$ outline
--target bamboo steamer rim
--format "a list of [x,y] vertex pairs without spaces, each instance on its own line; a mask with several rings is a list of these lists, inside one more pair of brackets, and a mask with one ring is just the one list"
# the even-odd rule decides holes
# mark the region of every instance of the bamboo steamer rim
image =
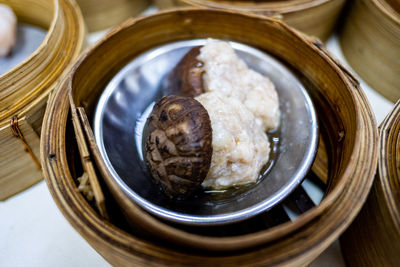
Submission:
[[[47,73],[45,76],[41,73],[29,81],[19,84],[19,88],[13,92],[9,92],[4,98],[0,98],[0,105],[2,109],[0,112],[0,127],[9,124],[9,120],[13,115],[24,116],[30,110],[45,99],[54,87],[57,81],[58,77],[62,75],[67,67],[73,59],[77,58],[84,43],[85,28],[83,18],[79,8],[74,0],[52,0],[53,6],[53,15],[48,28],[47,33],[43,41],[35,51],[21,62],[2,75],[0,77],[0,84],[11,84],[13,79],[32,69],[32,63],[34,60],[45,56],[46,52],[54,48],[49,46],[55,42],[59,43],[63,39],[69,41],[62,44],[63,48],[67,51],[64,57],[66,58],[62,65],[56,66],[50,63],[45,67],[54,67],[53,73]],[[22,89],[24,94],[14,98],[18,98],[18,101],[7,105],[7,100],[9,96],[20,92]],[[62,34],[68,33],[68,36],[56,36],[58,27],[62,27],[64,31]],[[43,84],[41,79],[47,79],[51,76],[47,83]],[[78,33],[71,36],[71,31],[75,31]],[[45,1],[42,3],[46,6],[50,1]],[[12,2],[4,2],[12,7]]]
[[377,8],[389,19],[396,23],[396,24],[400,25],[400,11],[398,11],[391,6],[386,0],[372,0],[372,1]]
[[[52,153],[61,155],[56,167],[67,166],[66,154],[62,149],[64,135],[50,130],[55,127],[50,122],[58,123],[67,119],[67,113],[62,114],[62,118],[55,118],[51,111],[57,108],[68,108],[68,103],[55,101],[65,98],[67,89],[71,90],[73,81],[71,77],[59,89],[48,107],[43,128],[41,144],[41,153],[46,180],[57,203],[64,214],[84,237],[89,237],[99,242],[109,244],[111,239],[120,245],[114,249],[121,253],[132,253],[140,256],[142,252],[150,255],[160,251],[166,255],[178,255],[182,258],[186,256],[172,250],[152,244],[129,235],[112,225],[101,220],[93,211],[81,195],[76,193],[73,188],[75,186],[67,173],[57,173],[60,177],[55,180],[55,175],[58,170],[53,169],[47,155]],[[106,44],[119,33],[134,25],[145,23],[155,17],[165,16],[169,14],[182,15],[186,12],[209,12],[226,14],[253,19],[264,20],[283,30],[288,32],[300,41],[304,43],[324,60],[336,71],[341,80],[348,88],[354,88],[349,91],[357,108],[356,132],[362,138],[355,138],[355,142],[348,166],[360,159],[361,149],[365,148],[370,153],[364,153],[362,160],[370,163],[371,168],[365,170],[363,165],[358,167],[357,171],[364,171],[363,176],[366,180],[357,188],[362,188],[358,200],[365,199],[373,180],[374,168],[377,163],[377,157],[370,156],[377,154],[377,146],[364,146],[361,141],[365,134],[362,130],[367,131],[367,139],[377,141],[376,124],[370,108],[356,81],[349,77],[328,55],[314,47],[312,42],[279,21],[252,14],[237,12],[201,9],[190,9],[168,11],[138,19],[129,20],[111,32],[86,54],[81,57],[70,73],[75,73],[93,51]],[[343,178],[328,195],[321,204],[300,217],[296,221],[284,224],[265,231],[247,235],[245,239],[241,238],[239,242],[249,242],[262,236],[263,243],[272,242],[276,237],[283,238],[298,230],[310,229],[324,221],[327,229],[323,236],[316,237],[312,246],[325,248],[344,230],[356,214],[347,214],[346,210],[341,208],[342,201],[347,199],[345,194],[349,191],[348,184],[355,170],[348,168],[342,174]],[[185,237],[190,236],[189,244],[195,246],[204,241],[208,246],[211,241],[219,242],[219,246],[230,246],[234,237],[216,238],[184,233]],[[156,227],[160,222],[142,211],[136,205],[131,206],[140,213],[139,219],[146,222],[148,227]],[[89,227],[81,227],[83,222],[72,214],[77,211],[81,211],[80,215],[91,219],[94,224]],[[182,231],[172,227],[164,226],[164,233],[173,239],[175,235],[182,235]],[[330,218],[336,213],[344,213],[349,216],[344,221],[336,222]],[[354,201],[353,211],[360,209],[363,201]],[[55,138],[59,147],[52,147],[47,138]],[[125,246],[133,246],[139,251],[124,250]],[[63,194],[72,193],[69,204]],[[193,258],[201,261],[202,257],[193,256]],[[258,252],[249,252],[248,257]],[[329,243],[320,243],[324,240],[329,240]],[[322,212],[327,212],[323,217]],[[302,252],[307,252],[305,247]]]
[[395,23],[400,26],[400,15],[395,9],[391,7],[389,3],[386,2],[386,0],[371,0],[371,1],[378,9],[381,13],[385,15],[388,19],[393,21]]
[[[303,214],[295,221],[301,226],[305,225],[308,222],[317,217],[320,209],[324,209],[330,207],[338,196],[345,189],[345,183],[343,182],[336,186],[334,190],[330,191],[328,196],[326,196],[322,202],[315,208],[305,214]],[[119,27],[110,32],[99,41],[96,46],[83,56],[80,59],[75,65],[71,73],[76,72],[80,66],[90,54],[89,53],[106,42],[121,30],[141,21],[153,17],[153,15],[150,15],[134,20],[128,20]],[[324,53],[320,53],[319,55],[336,67],[340,74],[342,80],[347,81],[349,85],[354,86],[354,83],[348,81],[347,73],[342,72],[335,61],[331,57]],[[300,33],[281,21],[273,18],[268,19],[279,25],[296,36],[300,40],[304,40],[305,36]],[[170,12],[189,11],[195,11],[197,10],[210,11],[206,8],[188,8],[176,8],[161,12],[159,12],[159,15],[166,14]],[[360,139],[356,139],[355,148],[351,157],[353,163],[357,158],[357,152],[361,145]],[[240,13],[247,16],[262,19],[265,17],[255,14],[250,14],[234,11],[224,10],[224,13],[228,13],[235,14]],[[294,230],[293,225],[289,222],[277,227],[286,227],[281,231],[284,232]],[[359,132],[362,123],[361,114],[358,114],[357,120],[357,132]],[[248,235],[248,241],[253,240],[260,234],[258,233]],[[73,78],[70,78],[68,82],[68,87],[71,88],[73,83]],[[193,242],[198,242],[198,235],[193,234]],[[217,238],[209,237],[210,242],[213,240],[221,240],[221,238]],[[349,176],[348,172],[352,172],[347,168],[344,175]],[[170,227],[169,231],[174,232],[177,228]],[[374,119],[374,116],[370,110],[370,117]],[[228,241],[236,238],[226,238],[227,242],[231,241]],[[149,223],[154,217],[149,216]],[[355,103],[357,102],[354,95],[352,95]],[[364,95],[363,100],[367,101]],[[312,42],[308,41],[309,45]],[[351,79],[355,79],[353,76]],[[229,246],[228,243],[225,245]],[[241,239],[242,243],[243,239]]]
[[250,3],[245,1],[224,1],[202,0],[180,0],[187,4],[195,5],[199,7],[203,7],[205,6],[213,8],[240,8],[253,12],[274,11],[280,13],[288,13],[295,12],[311,8],[328,3],[335,0],[291,0],[283,1],[265,2],[261,3],[253,2]]
[[[328,208],[333,204],[335,200],[343,191],[345,187],[345,182],[341,181],[323,200],[317,207],[302,215],[295,220],[300,226],[294,226],[289,222],[274,228],[278,228],[282,227],[283,229],[277,229],[277,231],[287,232],[292,231],[296,228],[303,225],[319,216],[319,210]],[[120,31],[134,24],[152,17],[154,15],[148,15],[141,18],[126,21],[125,23],[111,31],[106,35],[91,49],[84,54],[74,66],[70,73],[75,73],[88,56],[90,56],[90,52],[103,45],[110,38],[111,38]],[[294,30],[281,21],[273,18],[268,18],[273,22],[278,24],[295,35],[300,40],[304,40],[305,36]],[[197,10],[210,11],[206,8],[177,8],[157,13],[160,15],[176,11],[195,11]],[[352,161],[356,161],[358,151],[361,145],[360,139],[356,139],[355,148],[351,157]],[[241,13],[255,18],[264,19],[262,16],[255,14],[250,14],[234,11],[224,10],[224,13],[229,13],[234,14]],[[157,223],[159,221],[146,213],[143,213],[148,216],[145,220],[152,225]],[[169,232],[179,236],[182,231],[173,227],[167,226]],[[260,232],[252,234],[248,234],[246,240],[250,242],[259,236]],[[335,62],[329,56],[324,53],[320,53],[320,56],[329,61],[335,66],[337,66]],[[207,243],[210,242],[221,240],[221,238],[210,237],[206,237],[200,236],[204,239],[208,239]],[[189,235],[193,235],[191,240],[194,244],[199,242],[199,235],[193,234]],[[357,133],[361,126],[361,114],[358,114],[357,119]],[[237,239],[234,237],[230,237],[226,238],[222,238],[228,242],[224,245],[229,246],[233,239]],[[348,76],[342,72],[340,72],[342,80],[348,81]],[[71,88],[73,83],[73,77],[68,79],[68,88]],[[344,175],[349,176],[348,172],[352,170],[347,169]],[[357,102],[354,95],[352,95],[355,103]],[[370,112],[371,118],[373,118],[372,112]],[[138,206],[138,212],[142,212]],[[243,236],[241,236],[241,242],[243,242]],[[264,238],[268,239],[268,234]],[[353,85],[350,81],[349,85]],[[264,232],[269,232],[269,229]]]
[[400,125],[400,101],[398,101],[392,111],[387,115],[380,128],[380,144],[382,149],[380,151],[378,166],[378,180],[383,190],[383,195],[391,217],[390,219],[394,222],[394,227],[398,230],[398,234],[400,234],[400,185],[399,165],[400,153],[400,137],[399,133]]

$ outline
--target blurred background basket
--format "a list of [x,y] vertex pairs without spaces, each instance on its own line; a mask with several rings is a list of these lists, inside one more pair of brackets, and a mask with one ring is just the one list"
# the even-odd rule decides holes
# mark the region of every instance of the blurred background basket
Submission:
[[393,110],[386,118],[383,122],[380,129],[380,145],[381,149],[379,155],[378,172],[372,188],[365,205],[353,223],[340,239],[343,253],[349,266],[396,266],[400,261],[400,156],[400,102],[398,102]]
[[77,58],[84,42],[84,23],[79,8],[73,0],[38,0],[32,1],[20,0],[6,1],[0,0],[0,3],[9,5],[17,15],[19,23],[31,24],[47,30],[47,35],[39,47],[24,61],[0,76],[0,200],[3,200],[23,190],[42,179],[42,174],[39,159],[39,134],[48,96],[67,70],[69,65]]
[[345,56],[350,65],[360,76],[364,80],[373,88],[389,100],[396,103],[400,96],[400,3],[396,0],[361,0],[357,1],[351,1],[345,23],[340,34],[340,40],[342,49]]
[[120,23],[127,19],[127,18],[135,16],[141,13],[149,6],[150,2],[149,0],[81,0],[76,0],[81,9],[86,23],[89,31],[93,32],[107,29]]
[[240,11],[246,11],[262,15],[274,17],[281,19],[291,26],[309,35],[318,37],[322,40],[326,40],[332,32],[339,16],[341,10],[345,4],[345,0],[303,0],[271,1],[247,1],[233,0],[229,1],[213,0],[154,0],[155,4],[160,8],[167,8],[175,6],[187,6],[204,7],[220,9],[228,9]]

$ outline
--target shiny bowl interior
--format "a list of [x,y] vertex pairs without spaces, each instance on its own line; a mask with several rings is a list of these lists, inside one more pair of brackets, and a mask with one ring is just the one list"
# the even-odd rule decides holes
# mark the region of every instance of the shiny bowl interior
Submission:
[[278,60],[259,50],[240,43],[230,42],[234,49],[249,67],[269,77],[275,85],[278,92],[282,116],[280,129],[269,134],[272,147],[272,157],[263,170],[257,183],[249,185],[218,192],[212,191],[201,192],[193,197],[185,200],[172,200],[165,196],[151,178],[143,159],[142,136],[144,125],[153,105],[162,95],[165,78],[173,68],[190,48],[206,43],[204,38],[170,43],[152,49],[135,58],[117,73],[104,90],[97,105],[94,118],[94,133],[101,154],[115,181],[132,201],[150,213],[168,221],[193,225],[207,225],[226,224],[241,221],[268,210],[280,202],[294,190],[301,183],[311,166],[316,153],[318,140],[318,126],[315,111],[311,100],[302,84],[292,72]]

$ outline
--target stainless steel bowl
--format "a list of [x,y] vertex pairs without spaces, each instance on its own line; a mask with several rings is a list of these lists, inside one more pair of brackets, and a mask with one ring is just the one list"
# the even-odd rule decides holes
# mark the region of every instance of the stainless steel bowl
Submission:
[[288,196],[302,181],[309,170],[316,154],[318,139],[318,129],[315,111],[311,100],[302,84],[290,70],[276,59],[259,50],[243,44],[231,42],[231,44],[240,57],[253,69],[269,77],[275,85],[278,92],[281,112],[281,122],[280,131],[271,135],[275,156],[257,183],[219,192],[203,192],[189,199],[183,200],[172,200],[165,196],[151,178],[144,161],[142,146],[142,134],[144,125],[153,105],[162,95],[161,87],[166,76],[192,46],[205,45],[206,39],[198,39],[171,43],[149,50],[133,60],[117,73],[107,86],[99,99],[94,120],[94,132],[101,154],[115,181],[132,201],[150,213],[169,221],[192,225],[207,225],[226,224],[241,221],[268,210]]

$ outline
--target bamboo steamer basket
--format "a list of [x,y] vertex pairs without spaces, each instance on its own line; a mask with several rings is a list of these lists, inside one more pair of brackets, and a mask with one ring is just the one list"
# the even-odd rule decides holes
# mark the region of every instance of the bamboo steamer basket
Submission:
[[380,128],[380,142],[381,150],[379,154],[378,172],[372,188],[365,205],[353,223],[341,238],[341,243],[346,261],[349,266],[397,266],[400,261],[400,172],[400,138],[399,134],[400,122],[400,102],[397,103],[392,111],[383,122]]
[[[52,195],[63,214],[81,235],[107,260],[114,265],[138,265],[151,264],[156,266],[169,265],[286,265],[299,266],[308,264],[326,248],[346,229],[361,207],[369,191],[377,165],[377,127],[369,105],[357,82],[341,65],[331,58],[320,42],[299,33],[278,20],[250,14],[230,11],[199,9],[185,9],[165,12],[134,20],[129,20],[113,30],[101,41],[81,57],[69,74],[67,79],[59,86],[47,109],[42,130],[41,153],[45,178]],[[188,232],[164,223],[146,213],[127,199],[117,185],[111,181],[111,176],[101,159],[89,129],[86,140],[93,154],[81,157],[83,161],[94,160],[103,180],[136,229],[130,230],[102,218],[77,190],[76,177],[81,174],[74,171],[78,156],[73,156],[71,150],[75,139],[69,116],[71,110],[74,118],[75,108],[83,107],[90,116],[95,108],[97,99],[108,82],[131,59],[153,47],[178,40],[202,38],[208,37],[226,39],[244,43],[276,56],[300,72],[306,82],[320,118],[320,128],[326,150],[317,157],[327,157],[316,162],[328,162],[328,166],[320,168],[328,179],[326,196],[320,204],[300,216],[297,220],[245,235],[220,237],[212,237]]]
[[3,200],[23,190],[42,179],[42,174],[39,159],[39,136],[47,98],[61,76],[65,73],[67,68],[78,56],[84,40],[84,23],[79,9],[75,2],[70,0],[42,0],[30,1],[20,0],[6,1],[0,0],[0,2],[9,5],[17,15],[19,22],[35,25],[47,29],[48,33],[40,46],[24,61],[0,76],[0,200]]
[[131,16],[135,16],[139,14],[145,10],[149,5],[150,0],[115,0],[111,1],[105,0],[76,0],[81,9],[87,26],[90,32],[100,31],[116,25],[122,22]]
[[323,40],[327,40],[335,25],[341,10],[346,1],[344,0],[291,0],[281,1],[277,0],[273,1],[248,1],[232,0],[228,1],[214,0],[157,0],[156,5],[161,8],[166,8],[174,6],[180,6],[187,5],[199,7],[205,7],[221,9],[227,9],[240,10],[280,18],[288,24],[301,31],[312,36],[316,36]]
[[390,101],[395,102],[400,98],[400,8],[400,1],[392,0],[361,0],[354,2],[349,12],[340,37],[341,46],[344,54],[351,67],[373,88]]

